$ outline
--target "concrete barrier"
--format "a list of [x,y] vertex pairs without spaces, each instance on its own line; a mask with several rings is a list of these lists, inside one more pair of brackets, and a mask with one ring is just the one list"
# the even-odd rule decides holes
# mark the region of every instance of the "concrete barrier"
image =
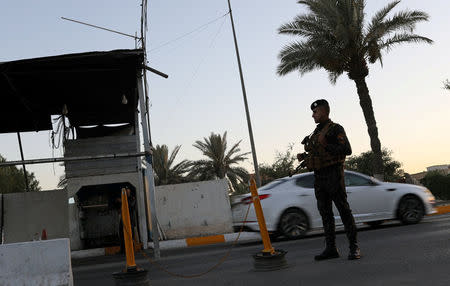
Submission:
[[3,194],[0,193],[0,244],[4,243],[3,242]]
[[20,193],[11,193],[3,195],[3,201],[4,243],[15,243],[31,241],[42,236],[42,233],[45,228],[49,240],[69,237],[68,202],[66,190],[58,190],[56,191],[24,192]]
[[233,227],[232,216],[228,192],[228,185],[226,179],[171,185],[164,185],[156,187],[155,195],[156,197],[156,209],[158,220],[165,234],[168,239],[179,239],[189,237],[194,237],[215,235],[233,232]]
[[6,244],[0,245],[0,285],[5,286],[39,286],[64,285],[73,286],[73,279],[71,263],[70,246],[69,239],[59,239],[39,241]]

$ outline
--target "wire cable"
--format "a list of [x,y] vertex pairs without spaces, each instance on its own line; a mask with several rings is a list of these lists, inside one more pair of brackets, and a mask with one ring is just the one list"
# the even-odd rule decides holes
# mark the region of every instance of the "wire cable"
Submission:
[[212,39],[208,47],[208,50],[204,53],[202,58],[198,63],[193,72],[191,79],[187,83],[184,89],[185,91],[182,95],[181,93],[177,94],[175,102],[177,102],[174,104],[179,104],[181,97],[182,96],[186,97],[188,95],[192,85],[194,81],[197,77],[201,66],[202,66],[206,59],[209,55],[209,51],[213,48],[216,40],[221,31],[226,19],[224,19]]
[[[251,205],[250,203],[247,209],[243,223],[236,238],[233,242],[231,246],[222,258],[214,265],[205,271],[197,274],[186,275],[175,273],[162,266],[151,258],[141,249],[139,252],[141,254],[146,258],[147,258],[150,263],[154,265],[159,269],[164,272],[172,276],[182,278],[196,278],[205,275],[210,272],[217,268],[226,261],[234,247],[237,243],[244,228],[249,212]],[[124,230],[128,232],[129,234],[132,230],[126,229]]]
[[203,29],[204,28],[209,25],[223,18],[229,14],[229,12],[227,12],[227,13],[206,23],[198,27],[193,30],[182,35],[174,39],[164,43],[156,47],[149,50],[149,52],[151,52],[159,49],[170,44],[183,38],[193,33]]

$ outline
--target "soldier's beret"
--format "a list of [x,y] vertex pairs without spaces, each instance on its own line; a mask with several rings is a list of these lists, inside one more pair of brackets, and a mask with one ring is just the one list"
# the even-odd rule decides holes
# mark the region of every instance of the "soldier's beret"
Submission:
[[329,106],[328,102],[324,99],[320,99],[315,101],[311,104],[311,110],[312,110],[317,107],[320,106],[324,106],[329,107]]

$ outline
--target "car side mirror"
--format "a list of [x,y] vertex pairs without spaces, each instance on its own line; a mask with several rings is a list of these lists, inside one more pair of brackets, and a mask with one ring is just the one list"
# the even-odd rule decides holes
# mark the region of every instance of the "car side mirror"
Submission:
[[379,184],[373,180],[370,180],[369,183],[371,186],[376,186]]

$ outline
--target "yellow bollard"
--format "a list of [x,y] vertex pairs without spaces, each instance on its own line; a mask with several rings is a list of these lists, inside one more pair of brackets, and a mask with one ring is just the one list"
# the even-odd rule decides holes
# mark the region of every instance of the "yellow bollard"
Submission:
[[267,229],[266,224],[261,205],[257,189],[256,183],[253,174],[250,179],[250,189],[255,211],[257,217],[264,248],[262,251],[264,253],[269,253],[273,255],[275,252],[274,248],[272,247],[271,243]]
[[123,227],[124,239],[126,258],[126,263],[127,269],[132,268],[136,268],[133,245],[132,234],[128,204],[126,189],[122,188],[121,198],[122,202],[121,210],[122,216]]
[[113,273],[112,275],[115,281],[115,285],[119,286],[123,285],[127,285],[144,286],[150,285],[148,278],[148,271],[136,266],[134,254],[131,225],[130,220],[130,216],[128,207],[127,192],[128,189],[122,187],[121,198],[122,202],[121,209],[123,226],[124,238],[125,249],[126,255],[126,269],[122,271]]

